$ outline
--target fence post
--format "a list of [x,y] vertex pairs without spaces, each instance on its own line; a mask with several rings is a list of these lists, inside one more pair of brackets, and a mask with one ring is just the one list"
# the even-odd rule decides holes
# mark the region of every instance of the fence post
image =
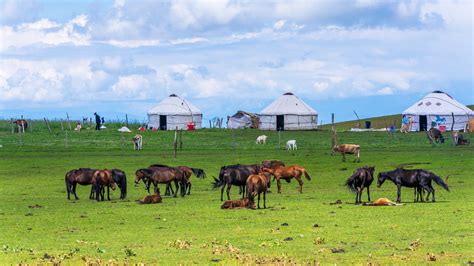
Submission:
[[46,118],[44,118],[45,124],[46,124],[48,129],[50,133],[52,133],[51,130],[50,126]]
[[13,118],[11,118],[11,124],[10,122],[11,126],[11,131],[13,135],[14,133],[14,129],[13,122]]
[[178,131],[178,127],[176,126],[174,137],[174,145],[173,143],[174,149],[174,158],[178,157],[177,156],[177,141]]
[[60,119],[61,129],[63,132],[64,130],[63,123],[62,119]]
[[70,119],[68,113],[66,113],[67,117],[67,119],[69,130],[72,130],[70,122]]
[[335,139],[335,117],[333,112],[332,115],[332,127],[331,132],[332,130],[332,134],[331,141],[332,139],[331,155],[334,155],[334,151],[333,150],[336,144]]
[[126,113],[126,123],[127,129],[129,126],[128,120],[128,116]]
[[183,146],[182,137],[182,129],[180,129],[179,134],[179,143],[180,141],[179,149],[182,150],[182,144]]

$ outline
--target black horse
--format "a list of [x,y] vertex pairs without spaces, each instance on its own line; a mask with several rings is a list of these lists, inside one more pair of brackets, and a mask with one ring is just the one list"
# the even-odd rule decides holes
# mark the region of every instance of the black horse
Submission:
[[219,179],[214,178],[213,186],[213,190],[221,187],[221,201],[223,201],[223,196],[224,190],[227,184],[227,196],[230,201],[230,190],[232,185],[240,186],[240,193],[242,193],[242,197],[245,197],[245,193],[246,183],[248,177],[253,174],[258,174],[261,166],[256,164],[252,165],[244,165],[238,164],[236,165],[222,166],[219,175]]
[[126,198],[127,190],[127,183],[126,176],[125,172],[119,169],[112,169],[112,177],[117,186],[119,187],[121,192],[120,199],[124,199]]
[[401,199],[401,188],[402,186],[415,188],[415,194],[417,189],[422,188],[418,191],[424,190],[427,191],[426,201],[430,200],[429,199],[429,195],[432,194],[432,201],[435,202],[435,191],[431,184],[432,180],[434,181],[448,191],[449,191],[448,185],[438,176],[431,172],[421,169],[407,170],[402,168],[398,168],[392,171],[384,172],[379,173],[377,186],[380,187],[384,182],[387,179],[391,181],[397,185],[397,203],[400,203]]
[[374,179],[373,175],[374,175],[375,166],[366,166],[357,169],[353,174],[348,178],[345,184],[352,192],[356,193],[356,199],[355,204],[362,203],[361,198],[363,189],[366,187],[367,189],[368,201],[371,202],[370,196],[370,192],[369,188]]

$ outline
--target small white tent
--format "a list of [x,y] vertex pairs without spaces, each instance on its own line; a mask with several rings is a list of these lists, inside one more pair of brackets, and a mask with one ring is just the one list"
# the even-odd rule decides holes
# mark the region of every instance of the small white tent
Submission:
[[189,122],[193,122],[196,129],[200,129],[202,125],[202,112],[196,107],[184,99],[172,93],[170,96],[159,103],[159,104],[148,111],[148,128],[153,128],[163,130],[175,130],[177,126],[179,130],[180,129],[186,129]]
[[453,122],[453,114],[454,116],[454,123],[453,130],[464,130],[470,118],[474,117],[474,112],[470,109],[457,101],[445,92],[439,91],[433,91],[404,111],[402,115],[407,117],[407,119],[411,119],[412,123],[410,128],[407,129],[410,131],[424,131],[428,130],[432,127],[438,128],[442,130],[451,130]]
[[259,116],[260,118],[260,129],[269,130],[308,130],[317,128],[317,119],[318,115],[316,111],[292,93],[289,92],[282,95],[260,112]]

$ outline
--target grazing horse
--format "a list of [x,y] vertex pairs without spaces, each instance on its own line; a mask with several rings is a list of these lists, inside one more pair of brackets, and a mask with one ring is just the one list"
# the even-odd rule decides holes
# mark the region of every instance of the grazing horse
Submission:
[[347,180],[345,184],[352,192],[356,193],[356,199],[355,204],[362,203],[361,198],[363,189],[366,187],[367,189],[368,201],[371,202],[370,196],[370,192],[369,188],[374,179],[373,175],[374,175],[375,166],[369,167],[370,166],[366,166],[357,169]]
[[427,191],[426,201],[430,200],[429,199],[429,195],[432,194],[432,201],[435,202],[435,193],[434,189],[431,184],[433,179],[437,184],[441,186],[448,191],[450,191],[446,183],[438,176],[428,171],[421,169],[407,170],[402,168],[398,168],[392,171],[384,172],[379,173],[377,186],[380,187],[384,182],[387,179],[393,182],[397,187],[397,203],[401,203],[401,187],[403,186],[407,187],[420,188]]
[[333,148],[332,153],[333,155],[335,152],[339,152],[342,154],[343,160],[341,161],[345,162],[346,158],[345,159],[345,154],[354,154],[355,156],[354,162],[360,162],[360,145],[352,144],[343,144],[339,145],[335,145]]
[[303,182],[301,178],[302,174],[303,175],[307,178],[306,179],[310,181],[311,179],[310,175],[308,173],[305,168],[302,167],[297,165],[292,165],[294,166],[280,166],[273,168],[268,168],[264,167],[263,166],[262,171],[272,174],[277,181],[278,193],[281,193],[281,181],[279,180],[283,179],[287,181],[287,183],[290,183],[292,178],[294,178],[298,181],[299,185],[299,192],[302,193],[303,189]]
[[115,190],[115,183],[112,172],[113,171],[106,169],[102,170],[98,170],[94,172],[93,184],[95,188],[96,198],[97,201],[104,201],[105,191],[105,187],[107,187],[107,199],[110,200],[110,191],[109,189]]
[[24,119],[19,119],[14,121],[13,120],[13,124],[15,124],[18,128],[19,131],[23,131],[24,133],[28,127],[28,122]]
[[246,181],[247,197],[248,198],[250,202],[250,206],[254,206],[255,202],[255,196],[258,195],[258,207],[260,210],[260,194],[263,193],[264,208],[266,208],[266,193],[271,184],[271,178],[269,173],[261,172],[257,175],[250,175]]
[[242,198],[245,196],[245,191],[246,181],[249,176],[253,174],[258,174],[260,170],[260,165],[242,165],[238,164],[236,165],[222,166],[219,175],[219,179],[214,177],[214,182],[212,183],[213,187],[213,190],[221,187],[221,201],[223,201],[223,195],[225,187],[227,186],[227,191],[226,189],[228,200],[230,200],[230,190],[232,185],[241,186]]
[[261,166],[263,167],[270,168],[274,168],[280,166],[285,166],[285,165],[282,161],[278,160],[264,160],[263,162],[262,160]]
[[[70,199],[71,192],[74,196],[76,200],[80,198],[78,198],[76,192],[76,188],[77,184],[84,185],[92,185],[93,183],[94,173],[97,169],[85,168],[81,168],[77,169],[74,169],[66,173],[65,180],[66,187],[68,195],[68,199]],[[90,197],[88,198],[92,199],[94,194],[94,187],[93,185],[90,192]]]
[[234,200],[228,200],[224,202],[221,206],[221,209],[230,209],[239,208],[243,208],[250,207],[248,208],[253,208],[256,206],[251,205],[249,199],[247,198],[242,198],[244,199]]
[[427,136],[430,142],[432,145],[434,140],[437,143],[444,143],[445,140],[440,130],[439,130],[435,128],[431,128],[427,131],[426,132]]
[[[157,167],[148,168],[138,169],[135,174],[135,183],[138,184],[142,179],[147,181],[150,180],[154,184],[154,188],[155,193],[159,193],[158,185],[159,183],[166,184],[173,182],[175,183],[175,188],[176,188],[175,192],[173,196],[177,198],[178,186],[178,182],[183,180],[181,172],[173,168]],[[181,195],[184,196],[184,186],[182,186]]]
[[[158,164],[154,164],[149,166],[149,168],[156,167],[162,167],[173,168],[179,171],[181,171],[183,179],[180,183],[185,185],[185,190],[184,188],[185,194],[187,190],[187,195],[190,195],[191,187],[190,177],[194,174],[197,178],[205,178],[206,174],[204,170],[199,168],[194,168],[187,166],[183,166],[171,167],[166,165]],[[172,187],[168,184],[167,186],[165,195],[169,195],[169,192],[172,191]],[[149,190],[149,183],[148,185],[148,192]]]
[[126,176],[125,172],[119,169],[113,169],[111,170],[112,174],[112,179],[113,177],[114,181],[120,189],[121,192],[120,199],[124,199],[126,198],[127,190],[127,183]]

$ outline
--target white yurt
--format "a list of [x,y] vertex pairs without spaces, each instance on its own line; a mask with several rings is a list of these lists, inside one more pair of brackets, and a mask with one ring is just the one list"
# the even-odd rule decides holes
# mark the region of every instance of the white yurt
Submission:
[[408,131],[424,131],[428,130],[432,127],[438,128],[442,131],[451,130],[453,122],[453,114],[454,116],[454,123],[453,130],[464,130],[469,120],[474,117],[474,112],[464,105],[455,100],[447,93],[440,91],[433,91],[401,113],[403,118],[404,115],[408,121],[411,121]]
[[202,126],[202,112],[195,106],[189,102],[175,94],[172,94],[157,105],[148,111],[148,128],[152,129],[169,130],[175,130],[177,126],[180,129],[188,129],[188,124],[190,123],[194,124],[194,129],[200,129]]
[[260,129],[267,130],[309,130],[317,128],[317,120],[318,116],[317,112],[302,100],[289,91],[281,96],[260,112],[259,116],[260,118]]

